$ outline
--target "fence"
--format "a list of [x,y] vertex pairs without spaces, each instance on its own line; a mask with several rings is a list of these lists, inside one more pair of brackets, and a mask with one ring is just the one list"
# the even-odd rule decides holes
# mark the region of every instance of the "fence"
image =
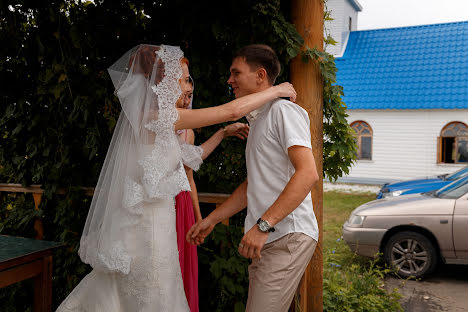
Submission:
[[[34,203],[34,209],[39,210],[39,206],[41,202],[44,190],[41,187],[41,185],[32,185],[25,187],[20,184],[10,184],[0,183],[0,192],[19,193],[31,193],[33,197]],[[216,204],[216,208],[223,203],[229,196],[229,194],[207,193],[199,193],[198,195],[200,203]],[[44,227],[41,219],[37,218],[34,223],[34,228],[36,233],[35,239],[42,239],[44,235]],[[94,188],[90,187],[81,187],[81,188],[87,196],[93,196],[94,192]],[[55,192],[58,194],[64,194],[67,192],[66,189],[59,189]],[[228,225],[229,225],[229,219],[225,219],[222,223]]]

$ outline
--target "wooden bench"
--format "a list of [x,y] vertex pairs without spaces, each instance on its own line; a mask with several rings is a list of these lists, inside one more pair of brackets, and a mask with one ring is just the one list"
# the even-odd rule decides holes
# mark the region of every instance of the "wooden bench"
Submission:
[[52,253],[53,249],[60,247],[62,244],[54,242],[17,237],[0,235],[0,288],[31,278],[34,278],[34,312],[50,312],[52,300],[52,266],[53,262]]

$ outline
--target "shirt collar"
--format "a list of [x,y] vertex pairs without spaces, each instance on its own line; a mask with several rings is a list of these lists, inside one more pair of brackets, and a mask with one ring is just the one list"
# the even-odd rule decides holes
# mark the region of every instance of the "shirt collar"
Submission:
[[256,120],[261,113],[265,110],[267,106],[271,106],[269,105],[273,102],[271,101],[272,102],[268,102],[259,108],[253,111],[252,111],[245,116],[249,123],[250,124],[251,124],[256,121]]

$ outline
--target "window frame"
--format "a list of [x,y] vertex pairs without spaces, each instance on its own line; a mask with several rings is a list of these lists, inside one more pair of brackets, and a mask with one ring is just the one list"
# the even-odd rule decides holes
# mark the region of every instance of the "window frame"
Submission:
[[[468,164],[468,162],[460,162],[456,160],[459,158],[458,147],[458,143],[461,138],[464,141],[468,141],[468,134],[464,135],[444,136],[443,133],[448,130],[447,128],[454,124],[460,124],[464,126],[468,131],[468,126],[464,122],[458,121],[453,121],[446,124],[440,131],[440,135],[437,139],[437,164]],[[444,145],[443,140],[446,138],[453,138],[454,142],[452,148],[455,147],[455,154],[454,158],[455,158],[454,162],[445,162],[444,151]]]
[[[361,120],[356,120],[351,123],[350,126],[353,130],[355,134],[357,141],[358,148],[356,156],[356,159],[359,160],[369,161],[373,160],[373,130],[369,123],[365,121]],[[362,137],[370,137],[371,146],[370,147],[370,158],[362,158]],[[359,133],[358,133],[355,128],[359,125],[363,125],[364,126],[360,131],[359,129]],[[366,134],[362,134],[363,129],[367,129],[368,129],[370,133]]]

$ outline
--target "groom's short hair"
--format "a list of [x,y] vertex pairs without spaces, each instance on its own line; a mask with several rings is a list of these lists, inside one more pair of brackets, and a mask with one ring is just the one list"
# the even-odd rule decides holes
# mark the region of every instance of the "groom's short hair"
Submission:
[[274,84],[276,79],[280,72],[281,66],[278,58],[274,50],[270,46],[261,44],[253,44],[244,47],[238,50],[235,54],[233,59],[238,58],[244,58],[246,62],[252,70],[256,70],[259,68],[263,68],[266,70],[269,83],[272,85]]

